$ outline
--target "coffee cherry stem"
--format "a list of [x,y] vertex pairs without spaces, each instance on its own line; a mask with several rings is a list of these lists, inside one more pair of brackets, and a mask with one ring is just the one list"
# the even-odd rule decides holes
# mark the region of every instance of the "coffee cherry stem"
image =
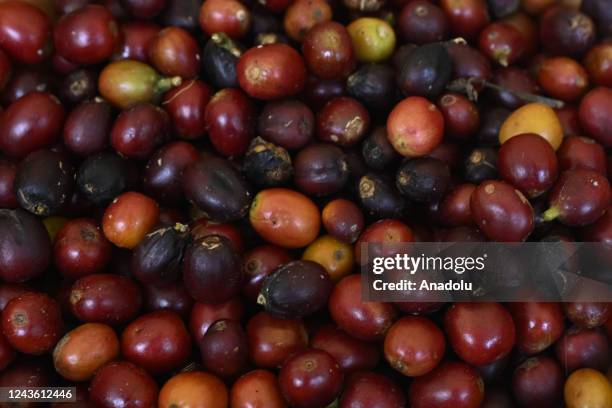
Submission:
[[157,94],[161,94],[175,87],[179,86],[182,82],[182,78],[179,76],[172,77],[164,77],[159,80],[155,85],[155,91]]
[[228,51],[237,58],[238,58],[243,54],[237,45],[229,36],[221,32],[217,32],[219,33],[214,33],[211,37],[212,41],[217,45],[222,48]]
[[477,101],[478,97],[478,89],[484,87],[496,90],[502,92],[507,92],[511,93],[525,102],[535,102],[545,104],[556,109],[563,108],[565,105],[563,101],[530,93],[512,90],[486,80],[482,78],[472,77],[460,78],[453,81],[447,85],[447,90],[454,92],[458,92],[466,94],[471,101]]
[[189,230],[189,226],[178,222],[174,225],[173,229],[179,233],[184,234],[188,232]]
[[553,206],[546,210],[542,215],[543,220],[546,221],[551,221],[557,218],[561,215],[561,212],[559,208]]

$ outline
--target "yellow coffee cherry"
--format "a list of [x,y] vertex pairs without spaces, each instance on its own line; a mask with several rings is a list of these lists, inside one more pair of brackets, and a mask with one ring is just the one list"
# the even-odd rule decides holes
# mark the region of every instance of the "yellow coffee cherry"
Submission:
[[562,126],[554,110],[545,104],[537,103],[529,103],[517,109],[505,120],[500,129],[499,138],[500,144],[502,144],[514,136],[525,133],[534,133],[540,135],[550,143],[555,151],[559,148],[563,139],[563,131]]
[[333,281],[335,282],[352,272],[354,265],[354,258],[352,246],[337,239],[329,235],[325,235],[318,238],[307,247],[303,254],[302,259],[316,262],[325,268]]
[[352,22],[347,28],[349,34],[351,38],[358,60],[362,62],[380,62],[390,57],[395,49],[396,39],[393,28],[385,21],[377,18],[363,17]]

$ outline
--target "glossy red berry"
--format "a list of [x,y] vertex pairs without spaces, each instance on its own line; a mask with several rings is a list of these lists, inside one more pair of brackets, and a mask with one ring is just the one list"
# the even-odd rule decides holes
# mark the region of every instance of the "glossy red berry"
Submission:
[[[9,105],[0,117],[0,150],[11,156],[22,157],[34,151],[53,144],[60,135],[64,118],[64,110],[60,102],[54,95],[44,92],[31,92]],[[0,9],[5,3],[0,3]]]
[[356,64],[356,60],[351,39],[344,26],[336,22],[325,22],[315,26],[306,35],[302,44],[302,52],[309,71],[318,77],[326,79],[343,78],[347,77],[354,69]]
[[206,132],[205,109],[209,102],[212,96],[212,90],[208,85],[201,81],[197,80],[185,81],[178,87],[164,94],[162,105],[170,117],[173,129],[180,137],[191,140],[203,137]]
[[76,279],[88,275],[101,272],[105,269],[111,258],[112,251],[112,247],[110,243],[104,236],[99,225],[93,220],[84,218],[71,220],[60,230],[56,236],[53,252],[54,252],[54,263],[60,272],[65,276],[71,279]]
[[162,74],[168,76],[178,76],[186,79],[195,77],[199,72],[201,59],[199,45],[193,36],[187,31],[178,27],[168,27],[158,32],[155,38],[148,47],[149,59],[154,67]]
[[208,136],[215,149],[224,156],[235,156],[245,153],[253,136],[254,108],[251,101],[243,92],[237,89],[228,88],[219,91],[211,98],[205,110],[205,121],[208,132]]
[[401,319],[394,323],[387,333],[384,343],[385,357],[391,366],[405,376],[416,377],[426,374],[435,368],[444,356],[446,343],[442,332],[435,324],[425,317],[415,316],[409,316]]
[[124,329],[121,339],[121,346],[122,356],[153,374],[164,373],[179,367],[187,358],[191,350],[191,343],[188,331],[178,315],[168,311],[157,311],[142,316],[132,322]]
[[497,167],[502,178],[517,188],[528,197],[535,197],[552,187],[558,174],[558,166],[557,157],[551,145],[543,138],[536,134],[528,133],[514,136],[501,146],[498,153]]
[[544,220],[558,219],[564,224],[572,226],[584,226],[592,223],[602,216],[610,205],[611,195],[610,185],[607,179],[600,173],[589,170],[577,169],[563,172],[560,176],[549,196],[549,208],[544,214]]
[[491,240],[503,242],[519,242],[525,240],[534,229],[534,212],[529,202],[522,193],[509,184],[502,181],[485,181],[477,187],[471,195],[470,202],[471,213],[474,221],[486,236]]
[[271,44],[250,49],[242,55],[236,68],[240,87],[249,95],[258,99],[269,100],[292,96],[298,93],[303,89],[306,77],[306,69],[301,55],[293,48],[284,44]]
[[13,0],[0,3],[0,46],[15,59],[26,64],[33,64],[40,63],[50,55],[51,47],[50,23],[47,16],[38,8],[31,3]]
[[307,349],[293,355],[284,362],[279,374],[279,380],[281,391],[291,406],[298,408],[323,407],[332,402],[341,390],[343,376],[338,364],[330,354],[324,351],[311,349]]
[[60,55],[70,61],[77,64],[96,64],[108,59],[112,55],[119,43],[119,28],[112,14],[104,7],[100,5],[87,5],[87,6],[65,15],[58,21],[54,29],[55,48]]
[[239,38],[245,35],[250,26],[251,20],[249,11],[239,0],[207,0],[202,3],[199,15],[199,21],[201,29],[209,36],[219,32],[224,33],[233,38]]
[[511,315],[504,307],[497,303],[456,303],[447,310],[444,319],[444,325],[449,338],[449,343],[462,360],[474,365],[483,365],[491,363],[507,356],[515,344],[516,336],[516,330]]
[[51,350],[62,335],[63,325],[59,303],[43,293],[29,292],[10,300],[2,312],[2,330],[11,346],[16,350],[23,353],[38,355]]
[[447,407],[464,408],[479,408],[484,398],[484,384],[482,379],[476,370],[467,364],[456,362],[447,362],[428,374],[424,376],[416,378],[410,385],[410,403],[413,408]]
[[346,277],[336,284],[329,299],[329,305],[330,313],[335,322],[344,330],[352,336],[360,339],[372,341],[382,339],[394,321],[396,316],[396,312],[391,304],[378,302],[361,302],[361,276],[354,274]]

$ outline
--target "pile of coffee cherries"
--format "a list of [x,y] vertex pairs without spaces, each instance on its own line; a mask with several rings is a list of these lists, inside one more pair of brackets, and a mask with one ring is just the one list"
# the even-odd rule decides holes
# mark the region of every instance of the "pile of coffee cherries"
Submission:
[[[181,408],[509,408],[612,408],[612,303],[588,302],[455,303],[362,301],[361,267],[363,243],[450,242],[591,241],[612,247],[612,4],[607,0],[103,0],[1,0],[0,15],[0,387],[76,387],[76,402],[52,402],[52,407]],[[11,406],[40,406],[34,402],[13,402]]]

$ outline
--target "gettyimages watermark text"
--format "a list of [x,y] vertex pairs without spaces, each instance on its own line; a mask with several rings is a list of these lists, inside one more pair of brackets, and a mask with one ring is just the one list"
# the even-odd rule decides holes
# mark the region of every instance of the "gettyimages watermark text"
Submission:
[[612,247],[597,243],[544,242],[522,243],[433,243],[363,244],[361,257],[363,292],[364,300],[401,302],[484,301],[511,302],[516,301],[612,301]]

